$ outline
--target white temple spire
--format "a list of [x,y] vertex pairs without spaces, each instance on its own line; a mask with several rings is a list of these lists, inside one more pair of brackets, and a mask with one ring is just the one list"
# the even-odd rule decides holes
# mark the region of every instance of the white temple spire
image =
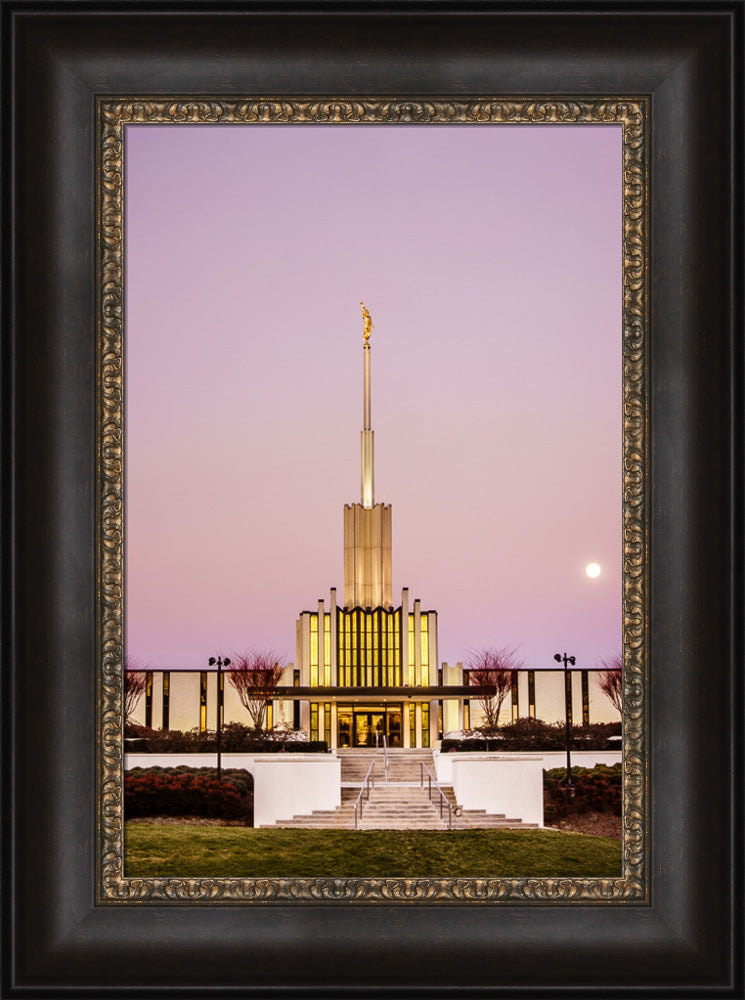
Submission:
[[370,349],[369,339],[373,326],[369,312],[361,301],[364,329],[363,327],[363,373],[364,387],[363,410],[363,429],[361,433],[361,505],[365,508],[372,508],[374,504],[374,433],[371,426]]

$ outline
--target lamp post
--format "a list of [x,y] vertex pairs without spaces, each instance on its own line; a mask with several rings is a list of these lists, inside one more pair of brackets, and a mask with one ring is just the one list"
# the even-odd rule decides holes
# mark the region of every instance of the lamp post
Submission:
[[571,790],[573,786],[571,774],[571,763],[570,754],[571,732],[570,726],[571,720],[571,676],[568,670],[568,664],[575,665],[577,659],[573,656],[567,656],[566,652],[562,655],[557,652],[554,656],[555,661],[564,663],[565,688],[565,708],[566,730],[566,749],[567,761],[566,766],[567,772],[566,787]]
[[217,704],[216,737],[217,765],[217,780],[221,782],[221,735],[223,706],[222,689],[222,666],[228,667],[231,662],[229,658],[216,657],[210,657],[208,662],[209,666],[217,665],[217,696],[216,700]]

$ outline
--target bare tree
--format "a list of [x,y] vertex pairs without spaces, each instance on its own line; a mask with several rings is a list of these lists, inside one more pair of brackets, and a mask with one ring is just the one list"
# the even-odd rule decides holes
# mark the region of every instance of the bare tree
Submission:
[[471,654],[466,662],[463,670],[468,672],[469,686],[473,688],[486,720],[484,729],[492,730],[497,728],[500,711],[503,703],[511,690],[515,672],[524,665],[511,646],[498,649],[482,649]]
[[252,721],[255,730],[259,731],[263,729],[268,703],[272,700],[284,669],[284,662],[272,652],[250,651],[243,654],[233,654],[228,669],[228,679],[237,692]]
[[622,657],[618,654],[610,658],[601,660],[603,669],[599,676],[599,685],[601,690],[608,698],[617,710],[622,714]]
[[124,719],[125,725],[129,723],[147,686],[147,671],[139,661],[127,656],[125,661],[124,684]]

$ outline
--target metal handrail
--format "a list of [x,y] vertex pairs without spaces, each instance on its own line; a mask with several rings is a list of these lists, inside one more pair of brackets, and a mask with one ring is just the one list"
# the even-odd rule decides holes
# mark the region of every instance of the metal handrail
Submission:
[[362,799],[364,794],[367,801],[369,801],[370,793],[370,786],[374,787],[374,773],[375,761],[373,761],[369,767],[362,787],[354,805],[354,823],[355,829],[358,829],[358,820],[362,814]]
[[448,829],[452,829],[452,807],[450,802],[445,795],[435,777],[424,764],[420,761],[420,787],[423,787],[424,781],[424,772],[426,772],[428,777],[428,797],[431,802],[432,795],[432,787],[433,783],[440,796],[440,817],[442,820],[443,814],[443,803],[447,806],[448,812]]
[[384,759],[385,777],[386,783],[388,780],[388,757],[387,738],[384,733],[382,737],[383,743]]

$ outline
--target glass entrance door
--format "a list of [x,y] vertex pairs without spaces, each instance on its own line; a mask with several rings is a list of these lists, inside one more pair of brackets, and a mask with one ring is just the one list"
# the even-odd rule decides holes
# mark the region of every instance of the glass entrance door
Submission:
[[382,738],[385,733],[385,712],[354,711],[354,732],[355,740],[354,745],[358,747],[371,747],[382,746]]
[[385,705],[349,706],[339,705],[337,713],[338,724],[337,745],[342,747],[374,748],[383,745],[383,735],[387,738],[388,748],[402,747],[402,708],[400,704],[383,704]]

